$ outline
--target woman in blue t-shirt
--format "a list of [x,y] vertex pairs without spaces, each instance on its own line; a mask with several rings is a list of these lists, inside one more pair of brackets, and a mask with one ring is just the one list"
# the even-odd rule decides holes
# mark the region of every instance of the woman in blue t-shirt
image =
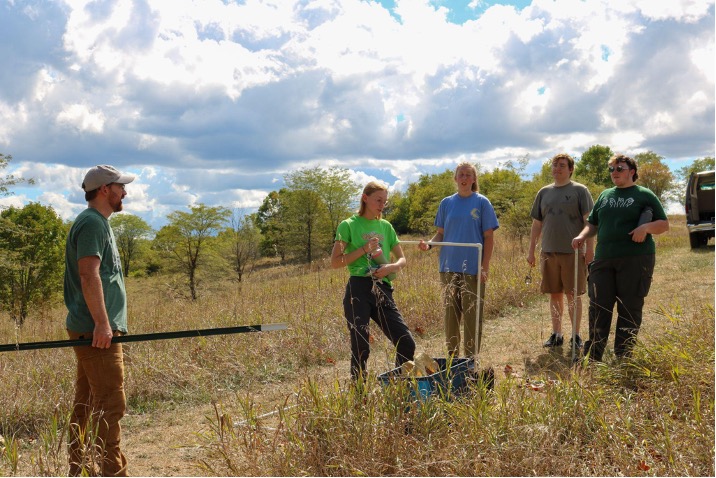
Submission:
[[[340,223],[337,229],[330,265],[334,268],[347,267],[350,274],[343,301],[344,311],[348,326],[351,344],[351,377],[355,380],[365,376],[366,366],[370,352],[369,331],[370,318],[374,320],[396,348],[396,358],[395,363],[397,367],[412,359],[415,351],[415,342],[393,299],[392,277],[407,264],[394,229],[390,223],[382,218],[382,212],[387,203],[388,191],[385,185],[375,182],[371,182],[364,188],[358,213]],[[396,260],[390,261],[391,253]]]
[[[480,323],[476,324],[476,318],[478,258],[474,248],[457,246],[441,246],[439,260],[439,269],[443,292],[445,312],[444,321],[447,350],[451,356],[459,356],[460,332],[460,323],[464,323],[463,339],[465,356],[473,356],[480,348],[482,333],[484,295],[494,244],[494,232],[499,226],[494,209],[486,197],[478,193],[477,170],[475,166],[469,163],[461,163],[456,167],[454,179],[458,189],[457,193],[442,199],[434,223],[438,230],[429,242],[449,242],[471,244],[482,244],[480,304]],[[432,247],[424,241],[420,241],[418,248],[425,251]],[[477,350],[475,346],[476,325],[478,326]]]

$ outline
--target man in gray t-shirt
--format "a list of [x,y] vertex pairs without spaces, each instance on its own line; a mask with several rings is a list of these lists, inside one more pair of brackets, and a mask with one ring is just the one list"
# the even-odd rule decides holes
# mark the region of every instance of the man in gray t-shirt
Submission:
[[576,306],[576,322],[571,329],[576,348],[581,348],[583,344],[579,332],[582,304],[581,297],[586,291],[586,265],[594,259],[594,241],[587,241],[584,248],[580,251],[578,263],[577,297],[575,302],[574,291],[574,260],[575,254],[571,244],[574,232],[578,233],[583,229],[588,215],[593,207],[593,200],[588,190],[584,185],[571,181],[571,177],[574,170],[574,161],[571,156],[561,153],[551,159],[551,171],[555,182],[540,189],[534,201],[530,215],[533,219],[527,261],[531,266],[535,266],[535,251],[538,238],[542,235],[540,259],[540,264],[542,275],[541,292],[550,294],[549,302],[552,321],[552,334],[544,344],[545,347],[555,347],[563,345],[562,324],[562,317],[564,309],[563,298],[566,293],[570,318],[575,316]]

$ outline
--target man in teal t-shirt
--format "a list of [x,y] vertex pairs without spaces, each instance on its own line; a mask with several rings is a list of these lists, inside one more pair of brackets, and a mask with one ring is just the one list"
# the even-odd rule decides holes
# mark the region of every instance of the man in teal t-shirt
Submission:
[[126,295],[120,259],[112,229],[108,220],[96,209],[89,207],[78,215],[68,236],[66,248],[66,268],[64,294],[68,311],[66,326],[68,330],[84,333],[93,333],[95,324],[82,291],[79,268],[79,259],[87,257],[99,257],[99,274],[109,326],[111,331],[127,332],[127,314]]
[[[112,343],[113,336],[127,334],[127,313],[126,296],[120,258],[114,236],[108,220],[112,213],[122,211],[122,201],[126,195],[125,185],[133,181],[135,176],[123,174],[112,166],[100,165],[92,168],[86,173],[82,186],[89,207],[79,214],[69,232],[66,245],[64,296],[68,311],[66,325],[70,339],[92,339],[92,345],[73,347],[77,360],[77,374],[69,434],[69,476],[127,476],[127,461],[120,449],[120,421],[126,410],[126,399],[123,386],[124,380],[123,352],[121,343]],[[102,449],[99,469],[89,469],[84,457],[83,440],[91,417],[97,429],[97,443]]]
[[[655,243],[651,235],[665,233],[669,228],[669,223],[661,203],[651,190],[634,184],[638,177],[636,160],[624,155],[615,155],[609,159],[608,168],[615,187],[606,190],[599,196],[584,228],[572,242],[572,248],[580,247],[588,237],[597,236],[595,259],[589,267],[588,290],[590,300],[589,311],[589,338],[584,348],[592,360],[601,361],[605,350],[611,326],[614,305],[617,305],[617,320],[614,344],[614,353],[618,358],[629,357],[641,325],[644,301],[649,291],[655,264]],[[640,217],[645,210],[651,210],[652,220],[641,224]]]

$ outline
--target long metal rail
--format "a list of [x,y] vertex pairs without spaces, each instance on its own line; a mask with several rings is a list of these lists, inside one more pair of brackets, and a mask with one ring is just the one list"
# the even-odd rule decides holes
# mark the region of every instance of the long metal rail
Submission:
[[[112,337],[112,343],[122,343],[197,337],[243,333],[283,330],[287,329],[287,324],[283,323],[267,324],[201,329],[153,333],[139,334],[134,334]],[[77,346],[84,346],[92,344],[92,337],[86,339],[49,341],[8,344],[4,344],[0,345],[0,352],[58,348]]]

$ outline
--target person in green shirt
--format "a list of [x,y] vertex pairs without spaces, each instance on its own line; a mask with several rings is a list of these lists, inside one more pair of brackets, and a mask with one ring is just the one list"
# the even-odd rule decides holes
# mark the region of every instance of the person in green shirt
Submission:
[[[358,213],[340,223],[337,229],[330,265],[334,268],[347,267],[350,275],[346,288],[343,303],[351,344],[351,376],[354,381],[364,377],[370,352],[369,325],[371,318],[396,347],[396,368],[413,358],[416,346],[409,329],[398,309],[393,298],[392,277],[406,265],[406,260],[393,226],[382,217],[382,212],[387,203],[388,191],[385,185],[371,181],[364,188]],[[396,262],[388,260],[391,253]]]
[[[120,449],[120,420],[125,412],[123,349],[121,343],[112,343],[113,336],[127,334],[127,304],[121,262],[116,243],[108,218],[123,208],[122,200],[126,197],[125,185],[133,181],[135,176],[124,174],[108,164],[92,167],[86,174],[82,186],[88,206],[74,221],[67,237],[64,282],[64,298],[67,309],[66,326],[70,339],[92,339],[92,345],[73,347],[77,360],[77,376],[75,384],[75,394],[70,422],[68,454],[70,476],[127,476],[127,461]],[[97,445],[102,449],[98,470],[87,460],[82,437],[87,437],[87,426],[96,427]]]
[[[617,319],[614,343],[614,353],[619,359],[630,356],[641,325],[644,300],[649,291],[655,264],[655,243],[652,235],[668,231],[669,223],[661,203],[654,193],[647,188],[636,185],[638,165],[634,159],[621,154],[612,156],[607,164],[614,187],[603,191],[597,200],[584,228],[572,241],[572,248],[580,248],[587,239],[596,235],[597,241],[594,260],[589,266],[588,289],[589,299],[589,339],[583,348],[592,361],[602,361],[611,326],[614,305],[617,305]],[[640,218],[645,209],[651,209],[653,221],[640,224]]]

